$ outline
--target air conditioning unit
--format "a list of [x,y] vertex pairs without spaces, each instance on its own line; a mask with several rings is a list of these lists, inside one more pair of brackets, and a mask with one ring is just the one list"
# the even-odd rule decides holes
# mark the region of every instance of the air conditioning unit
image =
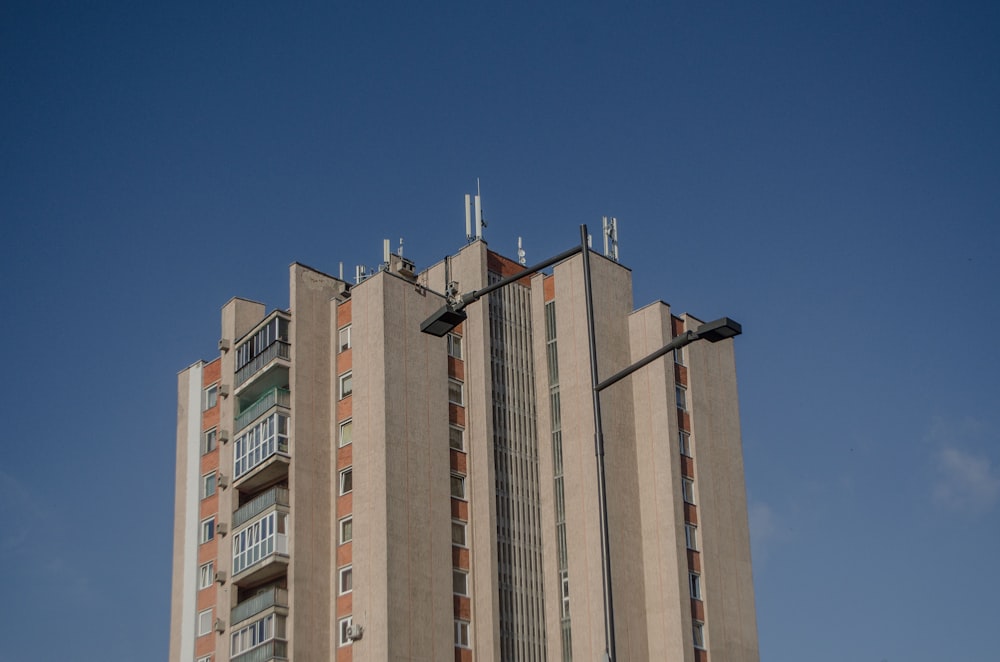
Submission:
[[218,341],[218,348],[220,352],[227,352],[230,350],[231,346],[230,340],[226,338],[223,338]]
[[215,576],[214,577],[215,581],[221,584],[225,584],[227,577],[225,570],[220,570],[215,572]]
[[223,536],[228,533],[228,524],[224,522],[218,522],[216,527],[218,534]]
[[222,443],[226,443],[230,440],[230,436],[228,431],[220,428],[217,432],[217,439]]
[[220,633],[224,632],[226,628],[226,624],[223,618],[217,618],[215,621],[215,630]]
[[361,639],[363,635],[363,627],[359,624],[352,624],[348,629],[347,634],[348,638],[352,641],[356,641]]
[[219,384],[219,393],[221,397],[228,397],[230,393],[230,386],[227,384]]
[[220,472],[217,475],[217,483],[221,489],[226,489],[229,485],[229,477],[224,474]]

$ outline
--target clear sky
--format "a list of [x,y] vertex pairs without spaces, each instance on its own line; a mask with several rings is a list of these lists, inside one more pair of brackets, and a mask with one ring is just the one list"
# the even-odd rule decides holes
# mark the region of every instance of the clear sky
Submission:
[[599,229],[602,214],[619,217],[621,261],[634,270],[637,307],[659,298],[706,320],[727,314],[745,325],[737,352],[761,656],[768,662],[995,660],[1000,576],[1000,411],[997,388],[1000,266],[1000,4],[993,2],[351,2],[9,2],[0,3],[0,302],[18,333],[6,344],[0,494],[6,514],[0,527],[0,660],[128,662],[167,658],[177,371],[216,354],[220,306],[235,294],[286,308],[289,263],[297,260],[331,273],[381,261],[381,239],[406,239],[406,255],[425,268],[464,241],[463,197],[481,177],[489,247],[512,256],[521,235],[531,263],[576,244],[581,222]]

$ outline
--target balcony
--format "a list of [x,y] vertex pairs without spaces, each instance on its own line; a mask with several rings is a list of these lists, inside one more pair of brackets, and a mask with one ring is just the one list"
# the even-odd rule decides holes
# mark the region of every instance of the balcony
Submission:
[[232,580],[235,585],[243,587],[256,585],[282,575],[286,570],[289,562],[288,547],[287,524],[288,513],[286,509],[278,510],[281,504],[275,504],[270,512],[235,531],[232,537],[233,553],[232,571],[233,575]]
[[274,406],[290,408],[290,392],[285,389],[275,387],[267,391],[256,400],[243,408],[234,420],[234,430],[237,434]]
[[275,410],[270,414],[258,420],[238,436],[233,444],[233,487],[244,492],[254,492],[286,475],[290,461],[288,431],[289,416],[279,410]]
[[253,397],[270,388],[283,385],[288,383],[288,370],[290,366],[290,343],[280,340],[274,342],[253,358],[244,366],[235,371],[234,384],[237,394],[246,397]]
[[287,488],[279,487],[276,486],[252,499],[235,511],[233,515],[232,526],[236,529],[273,506],[289,506],[289,492]]
[[267,662],[280,660],[282,661],[287,660],[287,643],[282,641],[270,641],[265,644],[240,655],[231,658],[231,662]]
[[234,628],[240,623],[273,608],[287,610],[288,604],[288,597],[287,590],[276,587],[272,587],[238,604],[231,611],[230,620]]

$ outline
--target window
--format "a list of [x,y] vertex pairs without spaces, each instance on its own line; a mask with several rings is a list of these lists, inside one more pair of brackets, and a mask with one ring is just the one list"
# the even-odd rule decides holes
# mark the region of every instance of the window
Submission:
[[274,413],[251,427],[234,442],[234,468],[233,475],[234,479],[239,478],[267,460],[276,453],[287,454],[289,450],[288,430],[289,426],[289,417],[279,413]]
[[353,624],[353,618],[349,616],[338,621],[338,646],[344,646],[351,645],[352,641],[349,635]]
[[689,573],[690,598],[700,600],[701,598],[700,576],[696,573]]
[[352,376],[352,372],[345,373],[339,377],[340,398],[342,399],[351,395],[353,391]]
[[468,596],[468,573],[465,571],[457,569],[453,569],[453,590],[454,594],[462,596]]
[[218,398],[218,384],[214,384],[203,391],[203,411],[206,411],[216,406]]
[[694,482],[692,478],[682,477],[682,484],[683,498],[685,502],[693,505],[695,504],[694,493]]
[[217,445],[217,430],[214,428],[203,433],[202,439],[201,454],[206,454],[216,449]]
[[338,575],[338,594],[343,595],[352,592],[352,566],[348,565],[340,569]]
[[447,339],[447,349],[448,355],[457,359],[462,359],[462,337],[454,334],[448,334]]
[[569,617],[569,589],[568,572],[564,570],[560,572],[561,586],[561,618],[565,619]]
[[692,524],[685,524],[685,536],[687,549],[698,551],[697,540],[697,527]]
[[198,613],[197,622],[198,627],[197,632],[197,636],[203,636],[211,633],[212,629],[212,609],[208,609]]
[[339,447],[343,447],[352,443],[353,437],[353,429],[352,420],[348,420],[340,424],[339,429],[339,439],[338,441]]
[[449,430],[449,445],[451,449],[459,451],[464,451],[464,429],[456,426],[451,426]]
[[460,499],[465,499],[465,477],[458,474],[452,474],[450,488],[451,496]]
[[690,434],[683,430],[679,430],[679,446],[681,455],[688,457],[693,457],[690,444]]
[[686,397],[686,387],[679,385],[675,385],[676,404],[677,408],[685,411],[687,410]]
[[458,405],[464,405],[464,388],[462,382],[454,379],[449,379],[449,387],[448,395],[450,403]]
[[199,590],[205,589],[211,586],[214,580],[214,562],[211,561],[200,566],[199,571],[199,582],[198,586]]
[[[286,636],[286,617],[279,614],[271,614],[237,629],[233,629],[231,637],[231,646],[230,659],[235,659],[242,654],[256,648],[273,639],[285,640]],[[247,657],[262,658],[258,653]]]
[[700,621],[693,621],[693,639],[694,647],[698,649],[705,649],[705,630],[704,623]]
[[205,656],[197,659],[197,662],[211,662],[211,656],[209,655],[210,656]]
[[353,487],[352,467],[349,467],[341,471],[339,475],[339,483],[340,495],[344,495],[352,491]]
[[339,523],[339,543],[344,544],[351,541],[353,538],[353,521],[352,517],[343,518]]
[[203,499],[215,494],[216,490],[216,473],[212,472],[201,477],[201,492],[200,497]]
[[676,348],[673,352],[674,362],[678,365],[685,365],[684,361],[683,348]]
[[339,353],[351,348],[351,326],[347,325],[339,330]]
[[455,646],[462,648],[470,648],[469,622],[460,620],[455,620]]
[[200,535],[200,543],[206,543],[214,538],[215,530],[215,518],[211,517],[201,522]]
[[452,544],[464,547],[466,546],[466,539],[467,527],[466,523],[458,520],[452,520]]

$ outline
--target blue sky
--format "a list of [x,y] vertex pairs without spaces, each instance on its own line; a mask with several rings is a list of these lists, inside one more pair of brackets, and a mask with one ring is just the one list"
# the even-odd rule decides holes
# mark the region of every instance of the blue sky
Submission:
[[406,239],[406,255],[424,267],[463,243],[462,197],[481,177],[490,248],[512,256],[521,235],[530,263],[577,243],[580,222],[599,229],[602,214],[619,217],[621,260],[634,270],[637,306],[661,298],[706,320],[727,314],[745,325],[736,343],[762,660],[910,662],[996,658],[1000,544],[1000,411],[997,406],[1000,174],[1000,4],[945,2],[295,3],[4,2],[0,9],[0,297],[18,332],[6,346],[0,491],[8,515],[0,528],[1,660],[165,660],[168,638],[176,372],[214,353],[221,305],[234,294],[287,307],[287,265],[295,259],[327,271],[380,262],[382,238]]

